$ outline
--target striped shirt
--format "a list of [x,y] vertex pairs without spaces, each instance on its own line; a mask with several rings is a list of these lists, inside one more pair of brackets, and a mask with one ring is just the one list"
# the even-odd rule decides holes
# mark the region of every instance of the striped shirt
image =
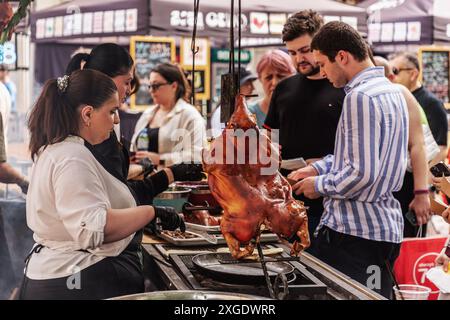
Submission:
[[326,226],[338,232],[371,240],[401,243],[403,235],[403,219],[399,202],[393,197],[392,192],[399,190],[402,185],[407,162],[408,126],[408,114],[406,102],[398,86],[392,85],[384,75],[383,67],[371,67],[360,72],[344,87],[346,94],[337,130],[334,153],[313,164],[319,174],[315,182],[315,190],[324,196],[324,212],[317,230]]

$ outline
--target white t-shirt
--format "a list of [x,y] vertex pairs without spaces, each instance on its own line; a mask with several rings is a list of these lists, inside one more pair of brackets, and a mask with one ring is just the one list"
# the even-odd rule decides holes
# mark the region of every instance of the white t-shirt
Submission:
[[29,188],[26,202],[27,224],[34,233],[35,242],[44,246],[40,252],[32,255],[28,266],[27,277],[35,280],[65,277],[78,272],[107,257],[119,255],[127,246],[133,238],[133,234],[124,239],[104,245],[104,230],[108,208],[119,209],[135,207],[136,203],[127,186],[107,172],[84,145],[84,140],[79,137],[71,136],[62,142],[51,145],[41,152],[33,165]]

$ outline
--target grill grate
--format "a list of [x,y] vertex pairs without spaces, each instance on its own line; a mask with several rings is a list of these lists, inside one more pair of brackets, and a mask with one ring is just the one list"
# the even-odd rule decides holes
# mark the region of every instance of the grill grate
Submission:
[[[195,290],[216,290],[230,292],[253,294],[269,297],[266,283],[249,285],[243,284],[228,283],[214,279],[201,273],[191,261],[195,254],[181,254],[179,255],[171,255],[170,259],[183,276],[187,283]],[[288,276],[289,286],[289,294],[286,299],[304,299],[302,300],[326,298],[327,294],[327,287],[304,267],[300,262],[290,262],[294,267],[295,280]],[[283,257],[289,258],[288,254],[283,254]],[[208,251],[214,252],[216,250],[212,249]]]

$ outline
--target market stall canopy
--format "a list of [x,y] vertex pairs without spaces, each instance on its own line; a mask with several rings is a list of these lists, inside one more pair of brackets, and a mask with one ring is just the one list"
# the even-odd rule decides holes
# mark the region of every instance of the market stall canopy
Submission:
[[[242,4],[242,29],[243,45],[254,45],[272,43],[280,43],[280,36],[284,23],[289,15],[304,9],[311,9],[319,12],[324,15],[326,21],[341,20],[350,24],[363,33],[367,31],[366,20],[366,14],[364,9],[328,0],[299,0],[295,1],[289,0],[279,0],[275,2],[271,0],[244,0]],[[151,5],[151,35],[165,35],[170,34],[188,36],[192,32],[193,22],[193,0],[152,0]],[[198,36],[203,36],[223,38],[229,38],[230,1],[200,1],[200,6],[197,26],[198,30]]]
[[[192,32],[194,9],[194,0],[101,0],[97,1],[85,0],[74,0],[32,14],[32,28],[33,42],[53,42],[71,39],[144,34],[159,36],[190,36]],[[306,9],[311,9],[319,12],[324,15],[326,21],[335,20],[342,20],[357,28],[361,32],[366,33],[366,16],[365,9],[328,0],[279,0],[275,2],[271,0],[243,0],[242,5],[242,29],[243,45],[264,44],[274,42],[279,43],[282,27],[289,14]],[[217,38],[225,41],[229,38],[230,1],[208,1],[200,0],[198,23],[198,36]],[[255,39],[267,39],[257,43]]]
[[33,12],[31,16],[32,40],[35,42],[54,42],[58,40],[95,37],[124,36],[143,34],[148,34],[149,8],[148,0],[101,0],[97,1],[87,0],[76,0],[67,2],[41,11]]
[[366,9],[368,14],[368,39],[377,49],[386,46],[392,49],[385,51],[396,51],[396,46],[403,45],[417,45],[443,43],[448,43],[450,40],[450,4],[448,0],[368,0],[360,3],[359,6]]
[[433,24],[433,29],[434,43],[438,44],[442,44],[444,43],[448,45],[450,41],[450,1],[446,0],[434,0],[433,13],[434,19]]

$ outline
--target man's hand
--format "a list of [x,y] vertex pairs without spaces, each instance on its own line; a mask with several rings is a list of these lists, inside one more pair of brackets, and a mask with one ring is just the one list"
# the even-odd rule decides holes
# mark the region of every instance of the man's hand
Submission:
[[294,191],[297,195],[304,194],[304,196],[310,199],[316,199],[320,197],[320,195],[315,189],[315,183],[316,177],[307,177],[293,185],[292,187]]
[[419,194],[414,196],[414,198],[409,205],[409,208],[414,212],[415,212],[418,225],[422,225],[427,223],[429,221],[430,217],[430,200],[428,194]]
[[292,172],[287,176],[290,179],[297,181],[308,177],[317,176],[318,174],[317,170],[312,166],[309,165],[305,167]]

